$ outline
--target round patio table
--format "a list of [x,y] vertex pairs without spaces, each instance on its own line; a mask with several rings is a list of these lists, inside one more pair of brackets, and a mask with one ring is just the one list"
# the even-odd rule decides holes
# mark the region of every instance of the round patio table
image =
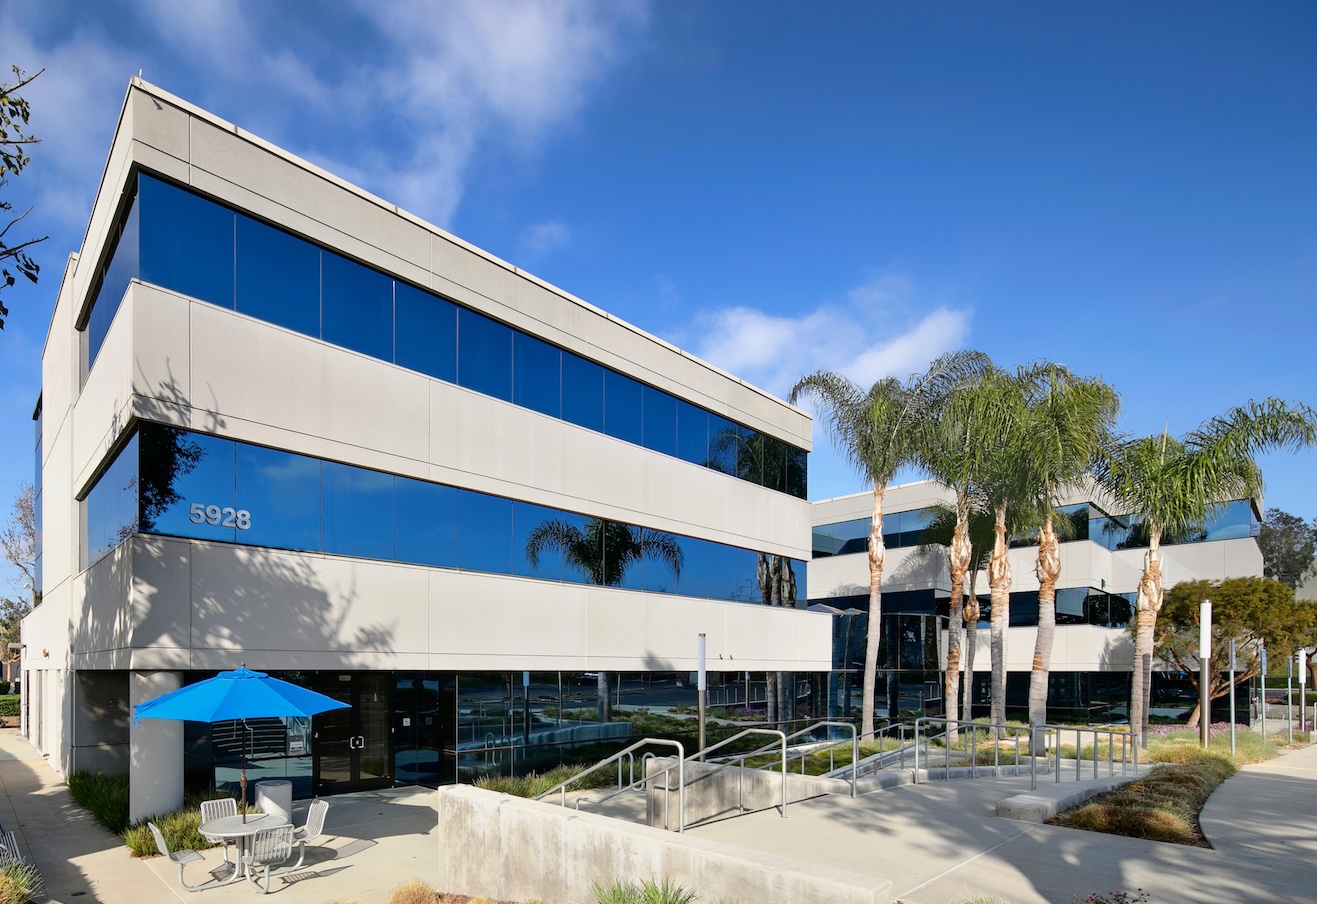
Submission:
[[244,823],[242,815],[227,816],[207,821],[201,825],[200,831],[203,835],[219,838],[231,838],[235,840],[237,851],[232,874],[225,879],[225,883],[231,883],[246,873],[244,858],[247,840],[261,831],[290,824],[288,820],[278,814],[249,814]]

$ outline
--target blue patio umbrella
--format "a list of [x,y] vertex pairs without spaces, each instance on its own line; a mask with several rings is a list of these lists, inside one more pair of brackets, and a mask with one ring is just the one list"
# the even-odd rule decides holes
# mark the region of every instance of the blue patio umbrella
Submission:
[[134,719],[149,718],[210,722],[242,720],[244,724],[243,762],[240,783],[244,821],[246,813],[246,718],[307,717],[335,709],[350,708],[346,704],[327,696],[269,676],[265,673],[248,670],[245,666],[238,669],[219,673],[216,677],[195,683],[134,706]]

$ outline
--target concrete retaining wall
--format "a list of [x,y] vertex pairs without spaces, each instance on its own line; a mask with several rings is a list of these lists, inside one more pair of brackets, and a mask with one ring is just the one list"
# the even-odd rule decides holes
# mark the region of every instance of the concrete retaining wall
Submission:
[[698,894],[703,901],[791,902],[795,904],[888,904],[892,899],[891,882],[771,856],[720,843],[461,785],[437,789],[438,886],[450,892],[509,900],[543,899],[551,904],[592,900],[592,885],[667,878]]
[[[690,826],[716,817],[736,815],[743,809],[747,812],[781,806],[783,790],[782,776],[780,772],[689,762],[685,767],[685,825]],[[815,798],[827,794],[850,795],[850,782],[841,780],[787,773],[786,798],[788,803]],[[674,771],[670,781],[673,790],[667,791],[660,785],[649,789],[647,803],[647,818],[651,826],[676,828],[678,810],[677,779]],[[656,758],[646,761],[647,775],[653,775],[672,765],[672,758]]]

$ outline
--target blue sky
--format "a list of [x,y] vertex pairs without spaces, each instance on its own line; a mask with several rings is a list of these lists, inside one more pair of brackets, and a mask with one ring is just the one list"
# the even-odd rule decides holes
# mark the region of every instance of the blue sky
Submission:
[[[825,366],[867,383],[885,373],[908,374],[951,347],[979,347],[1005,366],[1045,357],[1109,380],[1123,395],[1122,430],[1182,432],[1237,403],[1271,395],[1317,403],[1311,353],[1317,317],[1317,5],[1308,2],[1111,4],[1001,3],[578,3],[562,0],[354,3],[141,0],[136,3],[9,0],[3,64],[47,70],[31,88],[32,128],[43,139],[28,170],[5,190],[18,206],[34,204],[29,230],[52,237],[38,249],[42,283],[5,292],[11,314],[0,340],[0,492],[6,502],[32,472],[30,415],[39,389],[39,355],[65,256],[80,242],[129,76],[136,73],[627,320],[780,395],[802,373]],[[1264,458],[1269,504],[1313,517],[1316,452]],[[810,497],[823,498],[864,488],[816,435]]]

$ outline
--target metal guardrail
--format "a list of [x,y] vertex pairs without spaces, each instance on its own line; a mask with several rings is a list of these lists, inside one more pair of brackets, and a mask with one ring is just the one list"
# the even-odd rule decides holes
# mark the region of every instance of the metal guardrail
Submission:
[[[1056,783],[1061,783],[1061,742],[1063,735],[1073,732],[1075,736],[1075,781],[1083,780],[1084,763],[1082,737],[1086,734],[1093,734],[1092,779],[1100,778],[1099,735],[1105,735],[1107,740],[1107,777],[1115,777],[1115,739],[1120,738],[1121,776],[1127,775],[1131,760],[1130,753],[1132,749],[1132,764],[1136,775],[1139,767],[1138,757],[1139,745],[1129,732],[1097,728],[1082,728],[1049,724],[1043,724],[1031,727],[1030,746],[1032,750],[1039,750],[1037,740],[1041,732],[1046,761],[1052,765]],[[1031,791],[1037,788],[1037,757],[1035,754],[1031,780]]]
[[782,780],[781,785],[781,816],[786,817],[787,795],[787,736],[780,730],[750,728],[740,732],[688,757],[688,761],[697,761],[704,762],[709,753],[751,734],[767,734],[779,738],[778,744],[761,747],[755,751],[730,756],[723,762],[716,763],[713,770],[695,779],[691,784],[707,779],[734,765],[742,766],[738,778],[738,814],[744,814],[744,762],[748,758],[766,753],[776,747],[781,751]]
[[[619,786],[617,791],[598,799],[578,798],[574,805],[579,811],[581,803],[602,803],[623,792],[639,787],[643,790],[644,786],[663,777],[665,790],[664,828],[671,828],[669,804],[672,789],[668,783],[670,773],[675,769],[678,774],[678,833],[684,833],[685,799],[684,765],[686,761],[683,745],[678,741],[656,738],[644,738],[536,796],[535,800],[541,800],[556,792],[560,794],[561,806],[566,807],[566,791],[568,786],[614,762],[618,762]],[[652,776],[646,775],[634,780],[634,751],[649,745],[671,746],[677,749],[677,760],[675,764],[661,770]],[[624,787],[621,782],[621,760],[625,757],[631,757],[632,767],[632,782]]]
[[[977,777],[978,742],[980,737],[993,741],[994,772],[1001,767],[1002,737],[1014,741],[1013,757],[1016,768],[1020,765],[1020,738],[1030,736],[1028,727],[929,717],[922,717],[915,720],[914,763],[914,782],[920,782],[920,748],[924,750],[925,770],[931,762],[929,743],[939,739],[943,741],[945,769],[950,770],[953,749],[958,744],[964,744],[962,756],[968,758],[971,778]],[[942,732],[934,736],[921,736],[925,726],[942,726]]]

